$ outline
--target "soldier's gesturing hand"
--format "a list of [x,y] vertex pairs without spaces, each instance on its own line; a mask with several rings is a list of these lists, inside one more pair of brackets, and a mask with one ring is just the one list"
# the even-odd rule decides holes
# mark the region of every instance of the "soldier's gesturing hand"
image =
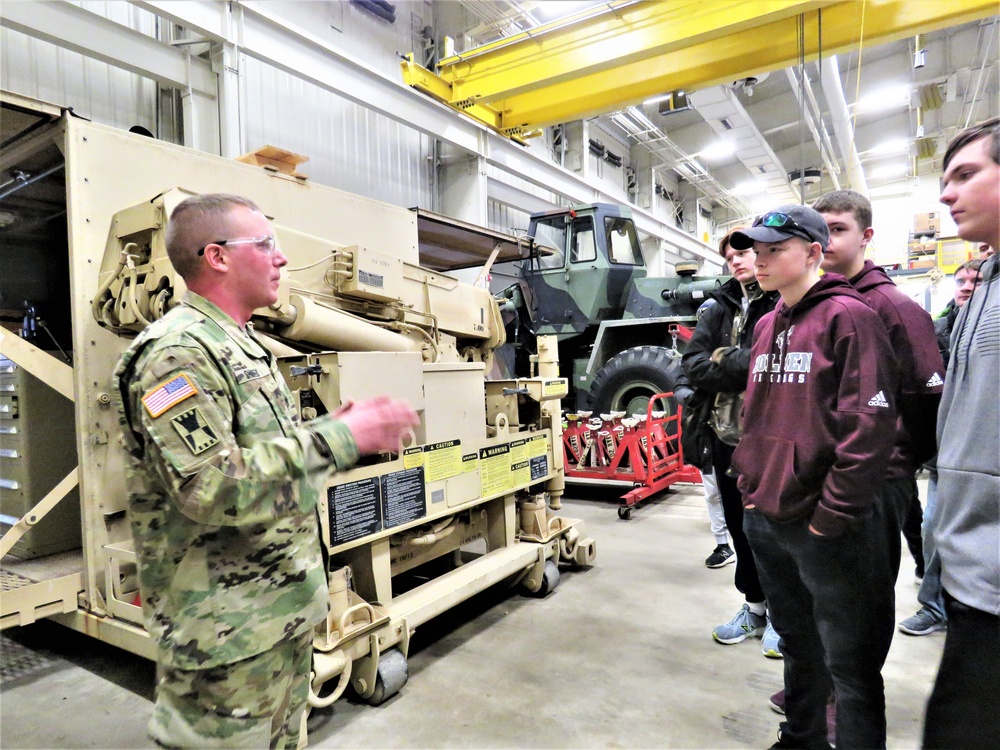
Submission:
[[364,454],[399,450],[401,438],[405,432],[419,424],[419,418],[408,402],[386,396],[382,396],[370,400],[346,404],[332,415],[347,426],[355,440],[359,453]]

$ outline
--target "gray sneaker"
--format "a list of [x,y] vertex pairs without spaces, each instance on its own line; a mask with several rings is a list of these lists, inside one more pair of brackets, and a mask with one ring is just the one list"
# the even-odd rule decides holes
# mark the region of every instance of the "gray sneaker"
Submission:
[[763,655],[769,658],[779,659],[784,658],[780,648],[780,638],[774,629],[769,618],[766,627],[762,637],[762,649]]
[[761,637],[765,629],[766,623],[766,617],[762,615],[757,615],[750,611],[748,604],[744,604],[742,608],[730,622],[716,627],[712,632],[712,636],[717,642],[727,645],[737,644],[745,640],[749,637]]
[[945,630],[947,627],[947,621],[939,617],[926,607],[923,607],[912,616],[899,623],[897,628],[902,632],[909,635],[920,636],[929,634],[936,631]]

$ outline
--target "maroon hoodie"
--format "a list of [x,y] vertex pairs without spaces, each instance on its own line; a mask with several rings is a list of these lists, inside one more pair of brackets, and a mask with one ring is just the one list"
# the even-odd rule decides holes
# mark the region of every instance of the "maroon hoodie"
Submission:
[[889,479],[911,478],[920,465],[936,454],[936,418],[943,388],[944,365],[937,343],[933,321],[928,313],[899,289],[881,268],[868,259],[860,273],[849,281],[880,318],[885,326],[898,367],[899,381],[896,404],[898,413],[896,441],[886,472]]
[[772,520],[787,522],[807,519],[821,535],[839,536],[849,521],[865,513],[885,473],[895,438],[897,371],[888,336],[880,320],[842,276],[829,273],[821,278],[794,307],[786,307],[782,302],[756,325],[743,417],[744,432],[733,458],[745,507],[752,505]]

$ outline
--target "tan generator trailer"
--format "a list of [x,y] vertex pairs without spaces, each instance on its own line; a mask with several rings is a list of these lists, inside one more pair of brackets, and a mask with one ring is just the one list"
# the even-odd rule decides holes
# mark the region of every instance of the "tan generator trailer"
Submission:
[[543,342],[531,378],[488,380],[494,350],[505,341],[498,307],[487,290],[421,265],[416,213],[276,172],[85,121],[58,107],[4,93],[0,163],[0,316],[0,515],[4,524],[2,626],[26,625],[43,616],[151,659],[154,647],[144,628],[126,501],[118,422],[110,401],[112,368],[132,337],[176,304],[185,288],[165,256],[164,233],[172,207],[192,193],[227,192],[251,196],[272,219],[282,251],[287,257],[279,303],[254,315],[256,331],[265,333],[305,421],[345,403],[384,393],[409,400],[421,418],[408,445],[330,478],[319,509],[324,544],[329,554],[330,615],[316,635],[311,704],[330,705],[349,687],[374,705],[391,696],[405,683],[408,642],[416,627],[488,587],[505,581],[542,595],[558,584],[560,563],[589,566],[597,550],[581,522],[556,515],[563,488],[560,399],[568,390],[558,373],[554,341]]

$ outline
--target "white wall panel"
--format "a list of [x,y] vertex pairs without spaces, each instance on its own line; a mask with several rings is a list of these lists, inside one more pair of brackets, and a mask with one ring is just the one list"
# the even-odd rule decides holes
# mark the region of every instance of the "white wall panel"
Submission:
[[528,229],[530,214],[510,207],[491,200],[488,204],[488,227],[494,230],[518,236],[524,233]]
[[429,4],[420,0],[396,2],[396,22],[391,23],[368,12],[345,0],[335,0],[331,2],[268,2],[261,5],[268,11],[301,28],[352,56],[361,59],[385,77],[401,81],[399,53],[412,52],[419,42],[415,37],[421,26],[431,24],[431,10]]
[[[55,104],[72,107],[77,114],[96,122],[126,129],[138,123],[155,133],[156,87],[154,82],[110,65],[3,27],[0,31],[0,88]],[[156,31],[156,17],[126,2],[81,2],[76,5],[124,26],[152,36]]]
[[248,151],[270,144],[309,157],[310,161],[299,168],[316,182],[402,206],[430,207],[430,165],[427,157],[427,140],[414,130],[243,55],[240,65],[245,104],[245,131]]
[[[431,166],[428,159],[429,141],[414,130],[253,59],[241,55],[240,66],[245,117],[244,130],[248,151],[269,144],[310,157],[299,169],[317,182],[402,206],[431,207]],[[397,21],[391,24],[343,0],[336,2],[269,2],[265,6],[268,11],[357,58],[389,79],[401,80],[398,52],[409,52],[416,43],[414,29],[430,22],[430,5],[421,1],[397,3]]]

